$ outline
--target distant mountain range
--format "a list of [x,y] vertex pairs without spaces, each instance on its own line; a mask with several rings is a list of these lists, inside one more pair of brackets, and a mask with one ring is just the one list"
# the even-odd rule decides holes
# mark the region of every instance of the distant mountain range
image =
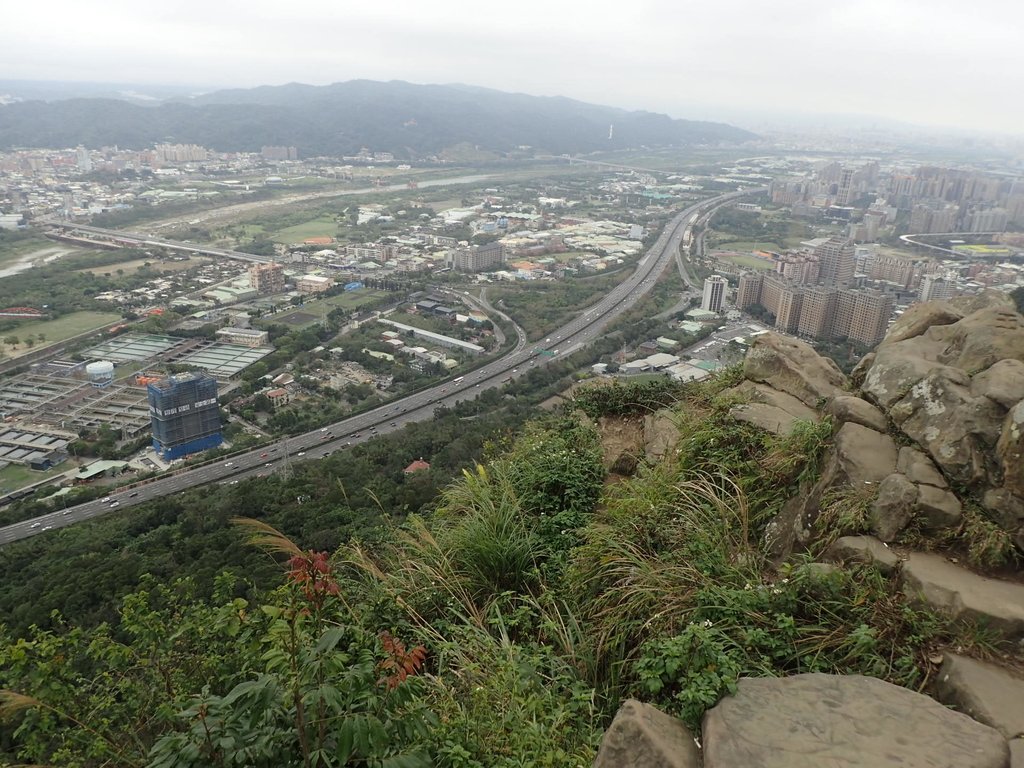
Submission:
[[[679,120],[660,114],[594,105],[561,97],[539,97],[461,85],[417,85],[399,81],[383,82],[357,80],[325,86],[295,84],[218,91],[195,97],[152,98],[129,86],[109,86],[107,92],[120,94],[119,98],[77,98],[49,100],[28,88],[31,100],[8,99],[0,108],[0,148],[26,147],[111,146],[142,148],[158,142],[195,143],[220,151],[257,151],[264,145],[296,146],[301,156],[352,154],[365,147],[410,159],[436,153],[462,143],[501,153],[525,145],[541,151],[567,153],[630,148],[735,143],[755,138],[754,134],[724,123]],[[104,93],[98,85],[89,93]]]

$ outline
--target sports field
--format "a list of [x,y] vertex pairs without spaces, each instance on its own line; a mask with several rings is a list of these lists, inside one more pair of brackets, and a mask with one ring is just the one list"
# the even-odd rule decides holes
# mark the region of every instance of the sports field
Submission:
[[326,299],[311,301],[287,313],[280,313],[263,319],[272,323],[282,323],[297,327],[314,324],[321,321],[324,311],[329,312],[333,309],[340,307],[348,309],[353,309],[371,302],[387,295],[386,292],[364,289],[349,291]]
[[729,262],[745,268],[757,270],[773,270],[773,264],[769,261],[752,256],[738,255],[718,255],[720,260]]

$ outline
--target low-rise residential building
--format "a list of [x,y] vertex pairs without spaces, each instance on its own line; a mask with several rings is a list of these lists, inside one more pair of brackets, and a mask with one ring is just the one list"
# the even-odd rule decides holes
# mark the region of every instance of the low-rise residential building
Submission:
[[315,275],[305,275],[296,280],[296,289],[303,294],[311,294],[322,293],[330,289],[334,284],[334,279],[325,276]]

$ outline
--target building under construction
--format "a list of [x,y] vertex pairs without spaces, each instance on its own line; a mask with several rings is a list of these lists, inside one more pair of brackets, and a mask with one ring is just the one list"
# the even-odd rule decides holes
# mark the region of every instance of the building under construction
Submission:
[[216,447],[222,443],[221,425],[217,395],[217,380],[205,373],[191,372],[172,376],[147,386],[154,450],[167,461]]

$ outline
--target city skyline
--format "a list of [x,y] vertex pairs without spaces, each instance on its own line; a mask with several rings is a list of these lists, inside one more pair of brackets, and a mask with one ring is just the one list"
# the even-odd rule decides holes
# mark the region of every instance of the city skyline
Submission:
[[[677,118],[735,120],[739,110],[764,113],[877,115],[879,120],[1021,135],[1024,106],[1004,97],[1024,86],[1024,48],[1016,44],[1018,31],[1024,27],[1024,8],[998,0],[983,0],[968,8],[953,2],[884,4],[875,0],[857,0],[837,8],[801,0],[763,6],[729,2],[710,7],[685,7],[659,0],[630,4],[629,9],[601,14],[577,2],[545,5],[527,0],[507,15],[483,17],[475,4],[450,0],[440,9],[400,0],[384,8],[360,5],[342,12],[318,0],[298,0],[284,8],[264,1],[202,5],[190,0],[140,14],[136,6],[116,0],[105,5],[102,20],[87,6],[64,2],[14,7],[0,33],[0,69],[9,79],[192,84],[205,89],[303,82],[317,85],[360,78],[428,83],[462,83],[545,96],[558,95],[617,107],[665,112]],[[44,44],[25,30],[46,30]]]

